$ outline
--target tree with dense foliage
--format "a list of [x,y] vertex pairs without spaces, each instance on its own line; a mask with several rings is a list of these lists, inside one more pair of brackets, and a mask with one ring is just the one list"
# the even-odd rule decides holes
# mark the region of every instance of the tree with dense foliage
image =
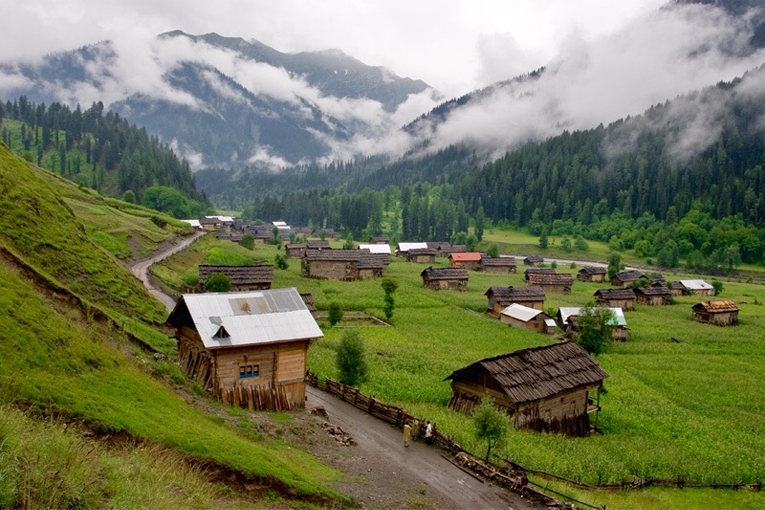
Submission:
[[285,270],[289,267],[289,264],[287,258],[284,254],[276,254],[274,261],[276,269]]
[[718,296],[722,293],[723,289],[723,283],[720,281],[716,279],[712,281],[712,284],[714,296]]
[[548,232],[546,227],[543,227],[543,228],[540,234],[538,242],[538,245],[540,249],[547,249],[549,245]]
[[499,248],[497,244],[491,244],[487,250],[487,254],[489,257],[496,258],[500,256]]
[[354,387],[368,381],[368,370],[364,343],[362,338],[358,331],[354,329],[349,329],[343,333],[336,355],[336,364],[339,374],[339,381]]
[[383,307],[386,319],[391,320],[395,307],[395,303],[393,294],[398,287],[398,284],[396,280],[390,277],[384,277],[381,284],[385,294],[384,301],[384,307]]
[[492,449],[498,446],[508,433],[509,429],[508,415],[496,407],[493,400],[490,396],[486,395],[481,398],[479,405],[475,409],[473,415],[473,420],[475,428],[475,437],[480,441],[486,441],[487,447],[484,460],[488,462]]
[[612,252],[609,256],[607,271],[607,277],[610,279],[625,268],[625,266],[622,262],[622,259],[620,254],[616,252]]
[[209,276],[205,281],[205,290],[208,292],[229,292],[232,288],[231,280],[226,274],[220,273],[216,273]]
[[343,316],[343,312],[341,307],[339,303],[333,301],[329,306],[328,313],[328,320],[331,327],[342,321]]
[[136,198],[135,193],[131,190],[126,190],[122,196],[122,200],[127,203],[134,204],[136,203]]
[[612,341],[613,319],[613,313],[610,309],[603,307],[594,307],[589,302],[582,310],[580,315],[576,317],[578,329],[577,340],[580,345],[591,354],[597,355],[604,351],[608,345]]
[[255,241],[254,236],[248,232],[243,235],[241,240],[238,242],[241,246],[252,251],[255,247]]

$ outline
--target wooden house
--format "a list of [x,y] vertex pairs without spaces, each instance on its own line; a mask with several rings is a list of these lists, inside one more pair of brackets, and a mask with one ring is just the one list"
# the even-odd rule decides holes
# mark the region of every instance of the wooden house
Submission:
[[453,267],[459,267],[471,270],[476,270],[481,262],[482,256],[481,252],[465,252],[461,253],[453,252],[449,254],[450,266]]
[[[580,331],[580,326],[577,319],[583,312],[583,308],[577,307],[561,307],[556,315],[556,320],[567,338],[572,338]],[[608,323],[611,328],[612,338],[616,341],[627,341],[628,329],[626,318],[621,307],[608,307],[612,315]]]
[[629,288],[620,289],[612,288],[607,289],[599,289],[594,294],[596,306],[617,307],[625,311],[634,310],[634,305],[636,300],[636,296],[633,290]]
[[379,235],[377,236],[371,236],[368,241],[369,244],[376,244],[389,245],[390,241],[389,237],[384,235]]
[[500,321],[513,327],[522,328],[546,334],[554,334],[556,325],[555,320],[543,311],[528,307],[517,303],[513,303],[500,312]]
[[448,258],[450,254],[455,253],[465,253],[468,251],[466,245],[454,245],[448,244],[439,251],[439,256],[443,257]]
[[200,224],[202,229],[207,230],[212,230],[216,231],[222,228],[223,224],[221,220],[216,216],[206,216],[199,219]]
[[545,291],[540,287],[516,287],[510,286],[508,287],[490,287],[484,295],[488,297],[487,312],[498,318],[503,309],[514,303],[518,303],[539,310],[543,310],[545,297]]
[[545,292],[562,293],[570,293],[573,283],[573,278],[571,274],[565,273],[529,273],[527,281],[528,281],[528,285],[541,287]]
[[395,251],[396,256],[403,258],[407,258],[409,250],[414,249],[427,249],[428,247],[427,242],[402,242],[397,244]]
[[524,259],[524,264],[527,266],[537,266],[543,263],[544,263],[544,258],[538,255],[533,255],[525,258]]
[[503,274],[516,273],[517,269],[517,262],[515,258],[510,256],[504,257],[494,257],[482,256],[479,264],[477,270],[489,273],[499,273]]
[[598,412],[600,406],[590,401],[589,390],[596,390],[598,404],[602,382],[608,375],[586,351],[574,342],[563,342],[540,347],[529,348],[475,362],[454,372],[444,380],[451,380],[452,394],[448,407],[466,414],[471,414],[484,395],[489,395],[500,408],[506,410],[516,428],[563,433],[574,436],[587,436],[590,432],[589,412]]
[[557,269],[551,268],[545,268],[531,267],[524,270],[524,281],[528,282],[530,274],[542,273],[555,274]]
[[310,278],[327,279],[346,281],[350,281],[382,276],[385,266],[382,258],[371,253],[367,250],[315,250],[307,249],[305,254],[301,261],[302,276]]
[[466,291],[469,277],[467,269],[461,268],[437,268],[429,267],[422,271],[421,275],[423,282],[423,287],[433,290],[451,290]]
[[589,266],[583,268],[578,271],[577,276],[577,280],[585,282],[604,282],[607,274],[606,268],[597,266]]
[[208,278],[214,274],[225,274],[230,280],[232,286],[232,290],[237,291],[263,290],[270,289],[274,278],[274,267],[271,265],[259,264],[239,266],[209,265],[199,264],[199,285],[201,289],[205,289],[205,284]]
[[635,270],[629,270],[620,272],[611,277],[610,282],[612,286],[616,286],[626,288],[631,286],[641,278],[646,276],[642,272]]
[[680,280],[678,281],[672,282],[672,289],[673,295],[689,295],[714,296],[714,287],[703,280]]
[[641,304],[658,306],[665,305],[669,305],[673,303],[673,295],[671,289],[665,286],[647,286],[634,289],[637,303]]
[[181,367],[188,376],[200,382],[203,388],[227,404],[254,409],[281,410],[305,406],[305,388],[306,354],[310,342],[323,334],[295,288],[229,293],[183,294],[166,321],[168,325],[175,328],[178,345],[178,359]]
[[285,245],[285,255],[289,258],[302,258],[305,254],[307,247],[307,243],[290,243]]
[[736,303],[730,300],[719,300],[717,301],[708,301],[695,304],[692,308],[693,320],[700,322],[723,326],[730,326],[738,324],[738,318],[739,308]]
[[437,253],[435,249],[428,248],[412,249],[408,250],[406,259],[410,262],[417,263],[434,263],[436,259]]
[[448,242],[427,242],[428,248],[436,250],[437,256],[440,257],[448,257],[448,255],[451,251],[452,245]]

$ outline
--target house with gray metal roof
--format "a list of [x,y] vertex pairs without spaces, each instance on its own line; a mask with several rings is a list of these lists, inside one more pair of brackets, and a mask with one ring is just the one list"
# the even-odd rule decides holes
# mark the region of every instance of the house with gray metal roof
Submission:
[[285,288],[260,291],[188,294],[183,295],[168,318],[166,324],[176,329],[179,363],[187,376],[200,382],[203,388],[228,405],[258,409],[284,410],[303,406],[305,399],[305,377],[307,349],[311,341],[324,336],[296,288]]

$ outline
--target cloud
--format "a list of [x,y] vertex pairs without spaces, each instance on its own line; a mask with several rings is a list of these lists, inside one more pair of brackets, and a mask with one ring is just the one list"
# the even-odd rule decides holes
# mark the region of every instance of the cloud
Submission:
[[[742,20],[730,17],[715,7],[690,5],[665,9],[641,17],[612,34],[589,40],[579,31],[571,31],[562,42],[557,58],[553,59],[539,80],[514,83],[506,87],[501,87],[484,99],[457,110],[438,126],[430,147],[437,149],[468,139],[496,155],[531,140],[538,140],[558,134],[563,130],[587,129],[631,115],[636,115],[653,105],[687,92],[739,76],[765,60],[763,51],[751,52],[746,46],[750,30]],[[512,51],[514,43],[508,39]]]

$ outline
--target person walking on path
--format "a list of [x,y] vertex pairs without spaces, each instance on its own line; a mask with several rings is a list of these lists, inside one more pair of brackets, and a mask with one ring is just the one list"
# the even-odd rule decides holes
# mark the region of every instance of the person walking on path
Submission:
[[427,421],[425,429],[425,440],[426,444],[431,445],[433,444],[433,429],[431,424],[430,421]]
[[404,446],[408,448],[411,437],[411,427],[408,422],[406,422],[403,427],[403,434]]

